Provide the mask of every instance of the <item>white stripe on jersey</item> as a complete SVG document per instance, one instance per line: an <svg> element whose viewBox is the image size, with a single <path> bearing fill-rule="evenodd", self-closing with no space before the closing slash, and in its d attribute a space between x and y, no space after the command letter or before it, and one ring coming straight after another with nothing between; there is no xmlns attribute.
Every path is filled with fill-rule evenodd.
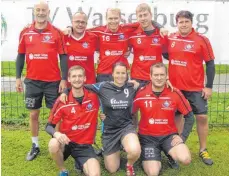
<svg viewBox="0 0 229 176"><path fill-rule="evenodd" d="M134 102L140 100L155 100L157 98L151 97L140 97L142 98L138 98L133 101Z"/></svg>
<svg viewBox="0 0 229 176"><path fill-rule="evenodd" d="M58 109L57 109L54 115L55 116L61 109L66 107L78 105L76 104L69 104L67 105L62 106Z"/></svg>
<svg viewBox="0 0 229 176"><path fill-rule="evenodd" d="M187 42L194 43L194 41L182 39L173 38L169 38L169 40L171 40L182 41Z"/></svg>
<svg viewBox="0 0 229 176"><path fill-rule="evenodd" d="M124 35L124 33L111 33L99 31L89 31L91 32L95 32L104 34L109 35Z"/></svg>

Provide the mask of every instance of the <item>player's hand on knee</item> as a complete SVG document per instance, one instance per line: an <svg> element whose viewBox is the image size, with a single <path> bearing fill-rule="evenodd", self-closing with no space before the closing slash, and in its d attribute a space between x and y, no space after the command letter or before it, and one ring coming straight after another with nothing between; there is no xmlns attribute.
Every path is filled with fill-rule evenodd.
<svg viewBox="0 0 229 176"><path fill-rule="evenodd" d="M62 93L59 98L59 99L62 103L66 104L66 103L68 100L68 96L64 93Z"/></svg>
<svg viewBox="0 0 229 176"><path fill-rule="evenodd" d="M65 134L59 132L55 132L53 136L57 139L59 143L63 144L67 144L71 141L70 140Z"/></svg>
<svg viewBox="0 0 229 176"><path fill-rule="evenodd" d="M22 82L20 78L16 79L16 91L19 92L23 92L23 87Z"/></svg>
<svg viewBox="0 0 229 176"><path fill-rule="evenodd" d="M160 35L163 39L165 37L163 36L168 36L169 31L165 28L160 28Z"/></svg>
<svg viewBox="0 0 229 176"><path fill-rule="evenodd" d="M66 35L70 36L72 33L72 27L70 26L66 28L62 31L64 35Z"/></svg>
<svg viewBox="0 0 229 176"><path fill-rule="evenodd" d="M203 88L202 93L202 97L206 100L208 100L212 95L212 89L210 88L205 88L207 87Z"/></svg>
<svg viewBox="0 0 229 176"><path fill-rule="evenodd" d="M102 113L100 113L99 116L102 121L104 121L106 117L106 115Z"/></svg>
<svg viewBox="0 0 229 176"><path fill-rule="evenodd" d="M181 143L183 143L183 142L182 138L178 135L174 135L171 143L172 146L175 146Z"/></svg>

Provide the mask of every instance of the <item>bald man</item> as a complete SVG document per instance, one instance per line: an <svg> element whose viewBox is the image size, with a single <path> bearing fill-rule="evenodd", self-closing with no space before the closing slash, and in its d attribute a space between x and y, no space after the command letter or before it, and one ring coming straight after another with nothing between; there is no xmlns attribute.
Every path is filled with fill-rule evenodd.
<svg viewBox="0 0 229 176"><path fill-rule="evenodd" d="M25 101L26 107L30 112L30 127L32 138L32 148L27 155L26 160L30 161L34 159L38 155L40 151L38 141L39 124L39 120L40 109L42 106L42 100L44 96L47 109L48 108L51 109L59 93L63 91L66 86L67 72L67 60L66 49L64 43L64 37L61 31L56 28L49 23L48 20L50 12L48 4L44 1L40 1L40 2L34 5L34 11L33 11L35 19L33 23L30 27L23 29L20 34L18 51L18 55L16 61L16 88L17 92L22 92L23 90L21 78L21 74L24 66L25 58L27 66L26 71L26 76L24 82L26 87L25 96ZM59 53L61 72L58 65L58 64L58 55Z"/></svg>

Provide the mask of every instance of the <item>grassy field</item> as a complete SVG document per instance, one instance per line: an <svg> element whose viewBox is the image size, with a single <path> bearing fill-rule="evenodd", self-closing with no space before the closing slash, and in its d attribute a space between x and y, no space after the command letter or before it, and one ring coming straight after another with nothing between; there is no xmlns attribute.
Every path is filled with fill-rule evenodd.
<svg viewBox="0 0 229 176"><path fill-rule="evenodd" d="M13 61L1 61L1 76L15 76L16 74L16 63ZM222 74L229 73L229 64L218 64L220 65L216 65L216 74ZM23 75L25 75L25 69L23 69Z"/></svg>
<svg viewBox="0 0 229 176"><path fill-rule="evenodd" d="M23 127L17 128L10 126L3 126L2 131L2 170L2 176L53 176L58 174L58 170L55 165L50 156L47 149L47 145L50 138L50 136L43 131L40 132L40 144L41 152L39 157L35 160L31 162L25 161L25 156L31 146L30 133ZM190 166L183 166L178 170L174 170L170 169L164 156L162 161L163 167L161 175L166 176L217 176L224 176L228 175L229 171L228 162L229 164L229 155L228 151L229 141L229 129L223 128L212 128L209 135L208 142L208 149L214 161L214 166L207 166L201 162L198 153L198 139L195 131L192 132L188 141L187 140L187 145L188 145L192 154L192 162ZM70 171L70 175L77 175L73 167L74 163L72 158L69 158L66 162L66 168ZM125 153L122 157L122 162L120 170L113 176L125 176L124 164L125 166ZM140 162L137 162L135 166L136 171L138 176L143 176L144 174L140 165ZM109 176L110 174L105 170L103 160L104 159L100 158L101 167L102 171L102 176ZM101 146L100 139L100 133L98 130L97 135L97 143Z"/></svg>
<svg viewBox="0 0 229 176"><path fill-rule="evenodd" d="M25 109L24 104L24 95L22 94L12 92L2 92L1 95L1 111L2 123L7 124L14 124L27 125L28 123L28 111ZM209 102L209 122L214 125L229 124L229 93L213 93L212 99ZM40 119L41 123L46 123L47 118L49 114L49 112L46 108L42 108L41 111L41 117Z"/></svg>

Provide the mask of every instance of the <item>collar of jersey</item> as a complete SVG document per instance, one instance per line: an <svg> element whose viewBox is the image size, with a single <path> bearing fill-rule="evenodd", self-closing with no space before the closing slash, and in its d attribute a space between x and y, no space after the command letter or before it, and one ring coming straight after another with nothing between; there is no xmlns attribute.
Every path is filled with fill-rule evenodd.
<svg viewBox="0 0 229 176"><path fill-rule="evenodd" d="M52 26L51 26L50 22L48 22L46 27L43 31L43 32L48 31L50 31ZM33 31L37 31L37 29L35 27L35 21L34 21L31 27L31 28Z"/></svg>
<svg viewBox="0 0 229 176"><path fill-rule="evenodd" d="M79 104L75 99L73 96L72 89L71 89L68 96L68 100L69 102L73 102L75 104ZM88 93L88 89L87 91L84 87L83 89L84 93L84 97L82 102L83 102L87 99Z"/></svg>
<svg viewBox="0 0 229 176"><path fill-rule="evenodd" d="M134 32L137 33L142 33L140 34L145 35L145 33L140 24L138 27ZM159 32L158 28L155 27L155 32L150 35L159 34Z"/></svg>
<svg viewBox="0 0 229 176"><path fill-rule="evenodd" d="M83 34L81 37L78 38L74 37L71 33L71 37L75 40L78 41L82 39L85 35L85 30Z"/></svg>

